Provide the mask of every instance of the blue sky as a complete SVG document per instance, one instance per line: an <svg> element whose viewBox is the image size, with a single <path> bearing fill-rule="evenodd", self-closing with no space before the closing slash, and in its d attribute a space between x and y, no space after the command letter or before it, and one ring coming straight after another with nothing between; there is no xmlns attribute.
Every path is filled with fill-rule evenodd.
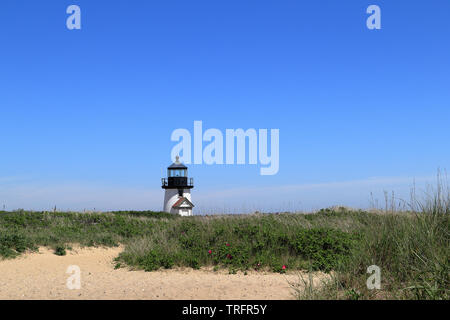
<svg viewBox="0 0 450 320"><path fill-rule="evenodd" d="M162 209L163 193L160 184L161 170L170 164L170 152L175 143L170 140L171 132L179 127L193 131L193 121L201 120L205 129L275 128L280 130L280 170L275 176L260 176L258 165L190 165L190 173L196 180L192 198L198 212L270 210L310 210L337 204L365 207L369 205L370 191L380 198L384 190L395 190L399 196L406 196L414 178L420 187L433 182L437 168L450 168L449 128L450 112L450 2L446 0L416 1L272 1L237 0L217 1L82 1L37 1L3 0L0 5L0 151L0 205L8 208L47 209L56 206L62 209ZM72 4L81 6L82 30L68 30L66 8ZM382 30L368 30L366 8L372 4L380 5Z"/></svg>

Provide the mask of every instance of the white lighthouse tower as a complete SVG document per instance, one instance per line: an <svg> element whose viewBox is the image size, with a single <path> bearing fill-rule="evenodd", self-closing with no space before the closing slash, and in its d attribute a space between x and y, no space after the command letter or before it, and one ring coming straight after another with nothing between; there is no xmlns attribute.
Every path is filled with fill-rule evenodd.
<svg viewBox="0 0 450 320"><path fill-rule="evenodd" d="M162 178L162 188L165 189L164 206L163 210L166 212L183 216L193 216L192 210L194 206L191 200L191 195L190 191L193 187L193 178L188 178L187 167L179 161L179 156L177 156L175 162L167 168L167 178Z"/></svg>

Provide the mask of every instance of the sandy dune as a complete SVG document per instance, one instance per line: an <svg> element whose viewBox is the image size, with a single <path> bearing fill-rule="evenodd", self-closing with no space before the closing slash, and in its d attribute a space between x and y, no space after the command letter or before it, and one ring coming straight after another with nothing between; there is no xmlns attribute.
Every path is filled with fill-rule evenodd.
<svg viewBox="0 0 450 320"><path fill-rule="evenodd" d="M298 281L298 274L276 274L252 271L247 275L240 273L231 276L227 271L220 271L183 269L156 271L158 272L130 271L124 267L115 271L113 260L123 248L78 248L68 252L66 256L56 256L49 249L41 248L38 253L29 253L13 260L6 260L0 261L0 299L293 299L292 291L289 287L288 281ZM71 290L67 288L66 281L71 275L65 272L70 265L78 265L81 271L81 290Z"/></svg>

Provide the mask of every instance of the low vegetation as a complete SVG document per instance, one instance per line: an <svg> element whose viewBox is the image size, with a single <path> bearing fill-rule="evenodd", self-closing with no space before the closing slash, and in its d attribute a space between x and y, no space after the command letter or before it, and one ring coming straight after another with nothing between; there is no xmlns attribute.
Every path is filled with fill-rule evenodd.
<svg viewBox="0 0 450 320"><path fill-rule="evenodd" d="M127 211L102 213L50 212L30 212L21 210L13 212L0 212L0 257L12 258L28 250L35 250L40 246L52 247L57 255L64 255L73 243L85 246L116 246L123 243L125 249L116 259L116 268L127 267L149 271L176 266L226 268L231 272L253 270L267 270L278 272L297 270L318 270L330 273L333 277L317 287L308 279L302 279L292 286L300 299L449 299L449 218L450 208L449 195L440 191L432 199L407 211L397 212L390 210L371 212L349 210L344 208L326 209L313 214L266 214L178 217L158 212L139 212ZM368 277L367 268L373 264L381 268L381 290L368 290L366 283Z"/></svg>
<svg viewBox="0 0 450 320"><path fill-rule="evenodd" d="M40 246L53 247L57 255L64 255L66 246L75 243L84 246L114 246L125 244L125 251L116 259L130 266L150 271L175 266L188 266L194 268L205 266L215 266L226 267L231 270L268 269L281 272L287 269L300 269L309 268L328 271L333 269L350 254L351 249L362 239L357 229L350 224L350 216L343 212L332 217L326 211L311 215L293 214L267 214L245 215L178 217L162 213L146 212L126 212L96 213L15 211L0 213L0 255L5 258L14 257L27 250L35 250Z"/></svg>

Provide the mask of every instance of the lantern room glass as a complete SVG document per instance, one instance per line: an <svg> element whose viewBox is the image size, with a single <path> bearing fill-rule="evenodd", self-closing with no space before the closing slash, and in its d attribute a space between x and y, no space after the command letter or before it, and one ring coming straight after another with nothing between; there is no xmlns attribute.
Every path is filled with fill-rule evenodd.
<svg viewBox="0 0 450 320"><path fill-rule="evenodd" d="M168 172L168 177L187 177L187 169L169 169Z"/></svg>

